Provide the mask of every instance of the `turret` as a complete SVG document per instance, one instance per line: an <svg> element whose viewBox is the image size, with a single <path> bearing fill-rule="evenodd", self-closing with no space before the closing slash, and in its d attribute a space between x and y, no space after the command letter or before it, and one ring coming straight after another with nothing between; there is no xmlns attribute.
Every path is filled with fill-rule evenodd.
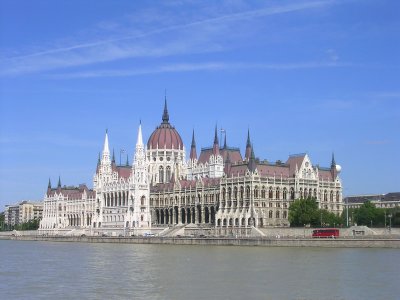
<svg viewBox="0 0 400 300"><path fill-rule="evenodd" d="M51 190L51 181L49 177L48 186L48 190Z"/></svg>
<svg viewBox="0 0 400 300"><path fill-rule="evenodd" d="M195 140L195 136L194 131L193 129L192 138L191 148L190 155L190 159L193 160L197 159L196 145Z"/></svg>
<svg viewBox="0 0 400 300"><path fill-rule="evenodd" d="M61 182L60 175L58 181L57 189L61 189Z"/></svg>

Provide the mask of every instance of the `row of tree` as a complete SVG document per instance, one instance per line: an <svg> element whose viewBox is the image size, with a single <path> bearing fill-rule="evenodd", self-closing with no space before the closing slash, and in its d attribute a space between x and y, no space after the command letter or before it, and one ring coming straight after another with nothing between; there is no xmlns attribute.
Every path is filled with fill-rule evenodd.
<svg viewBox="0 0 400 300"><path fill-rule="evenodd" d="M400 226L400 207L390 209L380 208L376 208L374 204L368 201L361 205L360 208L350 209L347 211L343 210L341 217L324 209L319 209L315 198L308 198L306 199L299 199L294 201L289 208L289 221L292 227L300 227L304 226L319 227L338 227L347 225L347 218L349 218L349 225L364 225L373 227L396 226Z"/></svg>
<svg viewBox="0 0 400 300"><path fill-rule="evenodd" d="M39 228L40 220L38 219L34 219L24 223L19 224L14 226L10 226L6 224L5 223L4 213L0 214L0 231L19 230L36 230Z"/></svg>

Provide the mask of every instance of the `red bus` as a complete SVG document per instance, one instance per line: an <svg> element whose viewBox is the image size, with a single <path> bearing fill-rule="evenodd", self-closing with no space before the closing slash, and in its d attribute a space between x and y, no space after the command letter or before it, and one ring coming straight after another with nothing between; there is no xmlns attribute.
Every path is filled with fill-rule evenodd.
<svg viewBox="0 0 400 300"><path fill-rule="evenodd" d="M332 238L339 237L339 229L331 228L321 228L323 229L319 229L313 230L312 237L315 238Z"/></svg>

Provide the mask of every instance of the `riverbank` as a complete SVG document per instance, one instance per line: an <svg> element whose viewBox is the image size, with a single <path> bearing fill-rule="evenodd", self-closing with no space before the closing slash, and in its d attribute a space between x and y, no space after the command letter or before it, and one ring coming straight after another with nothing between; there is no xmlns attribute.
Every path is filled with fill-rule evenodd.
<svg viewBox="0 0 400 300"><path fill-rule="evenodd" d="M70 242L97 243L143 244L154 244L177 245L201 245L206 246L210 245L219 246L251 246L274 247L314 247L337 248L400 248L400 238L381 238L377 237L371 238L346 238L330 239L294 238L276 238L254 237L248 238L206 237L202 238L182 237L109 237L87 236L31 236L10 236L0 236L0 239L4 239L26 241Z"/></svg>

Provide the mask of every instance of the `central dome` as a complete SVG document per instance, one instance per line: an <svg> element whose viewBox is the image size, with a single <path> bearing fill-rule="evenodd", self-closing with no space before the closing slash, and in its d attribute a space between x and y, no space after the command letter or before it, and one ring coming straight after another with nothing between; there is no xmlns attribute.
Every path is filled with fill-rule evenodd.
<svg viewBox="0 0 400 300"><path fill-rule="evenodd" d="M162 118L162 122L151 135L148 141L147 146L148 149L178 149L183 150L183 143L181 137L177 131L169 122L169 116L167 108L167 103L165 98L165 103L164 110Z"/></svg>

